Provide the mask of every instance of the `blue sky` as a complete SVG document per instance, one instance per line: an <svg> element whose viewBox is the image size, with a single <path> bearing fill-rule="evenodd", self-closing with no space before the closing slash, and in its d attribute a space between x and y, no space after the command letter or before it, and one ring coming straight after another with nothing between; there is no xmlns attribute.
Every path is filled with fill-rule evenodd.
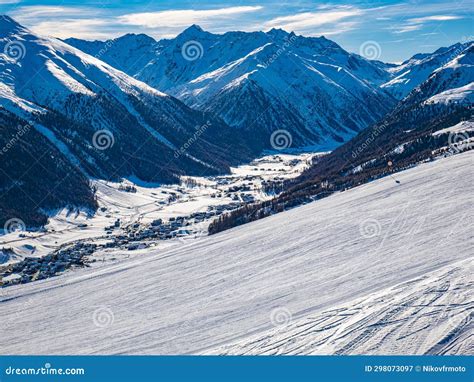
<svg viewBox="0 0 474 382"><path fill-rule="evenodd" d="M418 52L430 52L441 46L474 39L473 16L474 0L449 1L443 0L387 1L369 0L348 2L344 1L285 0L255 1L190 1L186 0L162 1L124 1L102 0L64 1L0 0L0 11L13 17L21 23L37 32L62 38L71 37L90 39L104 39L116 37L126 33L145 33L157 39L175 36L188 26L194 23L211 32L222 33L231 30L251 31L278 28L309 36L324 36L335 41L347 50L358 53L362 44L367 41L376 41L381 47L381 60L399 62Z"/></svg>

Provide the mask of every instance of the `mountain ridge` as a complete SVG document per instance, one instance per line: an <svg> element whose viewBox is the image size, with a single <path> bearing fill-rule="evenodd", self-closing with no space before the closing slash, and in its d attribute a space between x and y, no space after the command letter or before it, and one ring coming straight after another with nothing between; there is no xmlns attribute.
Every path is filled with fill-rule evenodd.
<svg viewBox="0 0 474 382"><path fill-rule="evenodd" d="M273 29L268 32L245 32L235 31L218 34L207 32L196 26L191 26L174 38L161 40L148 50L150 61L138 72L135 65L126 72L160 90L175 96L190 106L217 114L230 125L256 137L253 146L259 149L272 149L270 133L283 128L292 135L294 147L303 146L335 147L381 117L396 102L389 95L379 89L378 84L385 82L388 74L384 69L387 65L377 61L371 62L357 55L348 53L335 43L323 37L318 38L298 36L281 30ZM317 105L318 101L311 97L314 89L308 88L308 82L319 81L319 102L325 98L333 98L335 92L342 91L337 99L340 103L332 105ZM261 107L248 109L248 105L258 95L267 100ZM292 110L275 118L266 111L270 109ZM117 60L117 53L104 53L103 60ZM361 110L346 111L355 102L361 104ZM352 83L337 83L340 78L346 76L353 79ZM286 121L299 120L294 130ZM295 84L300 76L308 77L308 81ZM245 85L246 81L252 81L250 88L255 89L251 94ZM111 48L120 51L120 40ZM297 68L298 74L291 75L293 68ZM302 103L311 104L309 112L308 106L300 107ZM290 94L283 94L282 87L286 88ZM278 70L271 69L275 64L279 66ZM231 118L232 115L244 115L238 118ZM79 46L76 41L66 40ZM191 55L186 57L188 47ZM124 59L120 67L126 66ZM230 94L224 94L231 88Z"/></svg>

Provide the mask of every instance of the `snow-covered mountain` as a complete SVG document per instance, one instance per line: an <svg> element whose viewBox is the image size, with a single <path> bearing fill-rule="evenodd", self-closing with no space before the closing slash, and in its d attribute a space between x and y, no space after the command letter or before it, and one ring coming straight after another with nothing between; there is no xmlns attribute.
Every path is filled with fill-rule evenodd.
<svg viewBox="0 0 474 382"><path fill-rule="evenodd" d="M387 70L390 66L377 61L369 61L357 55L348 53L335 43L324 38L308 38L279 30L249 33L241 32L230 32L220 35L204 31L194 24L175 38L154 43L141 35L128 35L121 38L100 43L69 39L67 42L92 54L100 54L101 59L124 70L129 74L164 92L175 96L194 108L212 112L222 117L228 124L246 131L250 145L259 149L271 147L270 134L277 130L286 129L292 136L292 147L315 145L322 147L334 147L349 139L357 132L380 119L394 105L394 100L378 87L391 77ZM131 62L130 52L137 48L137 62ZM140 67L149 58L148 63Z"/></svg>
<svg viewBox="0 0 474 382"><path fill-rule="evenodd" d="M473 106L474 74L474 44L471 43L445 64L433 71L427 79L414 89L390 112L379 122L362 131L348 142L340 146L328 155L320 158L297 178L277 187L284 192L273 200L254 205L249 209L238 209L211 224L209 231L214 233L270 215L323 196L352 187L415 165L422 161L431 160L440 155L449 155L473 148L474 133L470 127L473 122L472 112Z"/></svg>
<svg viewBox="0 0 474 382"><path fill-rule="evenodd" d="M252 153L238 133L213 115L194 110L172 97L160 92L101 61L57 39L38 36L6 16L1 16L0 24L0 106L5 123L10 124L11 130L2 129L3 140L9 141L17 124L30 127L45 138L38 142L40 152L47 152L53 146L56 153L86 176L113 179L128 177L150 182L165 182L176 181L181 174L215 174L230 170L228 166L250 158ZM2 187L16 187L25 181L15 175L14 162L2 161L2 170L11 177L7 180L2 178ZM61 205L40 202L29 205L31 210L57 208ZM30 178L32 191L41 178ZM8 205L13 199L2 199L2 204ZM26 135L22 138L29 142L34 137ZM75 202L69 198L63 202ZM12 216L27 218L21 214ZM53 171L54 166L45 170ZM65 185L58 184L59 189Z"/></svg>
<svg viewBox="0 0 474 382"><path fill-rule="evenodd" d="M423 101L424 105L441 103L447 105L451 104L464 105L470 107L474 105L474 43L471 43L459 51L459 53L446 63L435 70L420 86L410 93L404 101L410 103Z"/></svg>
<svg viewBox="0 0 474 382"><path fill-rule="evenodd" d="M66 39L65 42L103 61L108 63L115 68L129 74L134 73L140 70L157 55L155 53L157 42L151 37L144 34L127 34L123 36L112 40L102 41L90 41L73 38Z"/></svg>
<svg viewBox="0 0 474 382"><path fill-rule="evenodd" d="M209 33L194 25L173 39L158 42L145 35L126 35L115 40L90 42L74 39L65 41L38 36L4 15L0 20L0 104L3 122L8 128L2 130L2 141L6 144L17 136L17 124L33 127L31 135L41 134L38 156L47 151L57 171L56 195L64 186L58 173L81 173L66 188L83 190L88 177L115 179L125 177L152 182L169 182L184 174L210 175L228 170L230 165L249 159L267 148L284 147L291 148L311 145L323 149L334 148L369 126L397 124L397 129L385 129L388 135L415 122L427 126L427 116L408 119L407 110L449 110L454 102L458 106L472 103L472 45L460 44L430 54L418 55L398 67L377 61L371 61L345 51L335 43L324 38L308 38L279 30L252 33L230 32L220 35ZM92 195L80 191L78 200L63 190L63 196L51 201L49 190L43 189L35 203L10 198L30 211L59 208L65 204L94 206ZM31 190L41 190L37 173L30 173L24 180L15 175L3 180L0 186L18 196L18 185L27 183ZM5 174L15 174L15 160L4 160L2 164ZM396 84L403 84L403 100L394 108L395 100L387 91L400 98ZM24 158L25 147L18 145L9 154ZM381 145L404 143L386 135ZM1 221L19 210L1 215ZM273 134L283 131L283 135L274 139ZM24 170L29 168L29 162L24 160ZM399 80L388 84L399 73ZM411 75L410 80L400 80Z"/></svg>
<svg viewBox="0 0 474 382"><path fill-rule="evenodd" d="M320 174L329 169L324 163L343 172L351 168L371 162L370 169L375 166L375 161L379 161L385 167L387 160L398 161L416 161L416 158L430 157L434 155L427 149L436 149L440 147L449 145L448 134L442 134L442 139L434 141L432 133L457 124L466 120L472 120L472 112L474 96L474 42L465 45L448 61L436 69L420 84L412 90L408 94L399 104L378 123L362 132L348 143L340 147L320 162L315 168L321 167Z"/></svg>
<svg viewBox="0 0 474 382"><path fill-rule="evenodd" d="M401 99L408 95L412 90L428 79L432 73L454 59L462 52L472 44L472 42L467 42L463 43L458 43L448 47L441 48L430 54L417 54L404 62L400 65L387 69L390 74L395 77L388 81L380 86L398 99Z"/></svg>

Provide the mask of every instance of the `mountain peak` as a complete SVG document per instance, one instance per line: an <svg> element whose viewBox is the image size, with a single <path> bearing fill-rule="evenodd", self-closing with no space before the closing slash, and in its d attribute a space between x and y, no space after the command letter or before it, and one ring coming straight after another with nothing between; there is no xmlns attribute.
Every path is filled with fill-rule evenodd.
<svg viewBox="0 0 474 382"><path fill-rule="evenodd" d="M203 30L199 25L193 24L181 32L178 36L179 37L183 37L187 39L190 39L202 37L202 36L210 34L210 33Z"/></svg>
<svg viewBox="0 0 474 382"><path fill-rule="evenodd" d="M17 32L21 31L25 31L25 28L18 23L13 19L10 17L6 15L0 15L0 34L3 35L11 34Z"/></svg>
<svg viewBox="0 0 474 382"><path fill-rule="evenodd" d="M192 24L192 25L185 29L182 33L182 34L187 33L200 33L205 31L200 27L200 26L196 24Z"/></svg>
<svg viewBox="0 0 474 382"><path fill-rule="evenodd" d="M132 33L128 33L115 39L115 41L132 41L136 42L153 44L157 41L151 37L147 35L142 33L138 34Z"/></svg>
<svg viewBox="0 0 474 382"><path fill-rule="evenodd" d="M192 30L196 30L202 32L203 30L200 26L196 24L192 24L189 28L186 29Z"/></svg>
<svg viewBox="0 0 474 382"><path fill-rule="evenodd" d="M290 34L289 33L282 29L278 28L273 28L266 33L266 34L277 38L280 37L285 37Z"/></svg>

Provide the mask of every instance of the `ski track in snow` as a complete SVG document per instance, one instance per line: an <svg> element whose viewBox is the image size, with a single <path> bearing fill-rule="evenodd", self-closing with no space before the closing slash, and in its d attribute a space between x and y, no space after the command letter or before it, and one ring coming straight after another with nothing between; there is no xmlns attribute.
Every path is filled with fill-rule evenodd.
<svg viewBox="0 0 474 382"><path fill-rule="evenodd" d="M474 303L472 295L474 266L473 258L443 268L432 273L350 302L294 321L287 317L287 321L268 331L216 349L206 353L233 355L263 355L356 354L472 354L474 350L473 327L472 319Z"/></svg>
<svg viewBox="0 0 474 382"><path fill-rule="evenodd" d="M472 353L469 334L472 305L466 291L471 281L472 255L472 166L474 157L471 151L415 167L394 175L401 184L388 177L289 211L169 250L158 251L97 269L83 269L54 278L1 290L0 317L3 324L1 354L167 354L228 352L233 353L268 353L277 352L300 353ZM274 327L276 309L290 320L288 332ZM443 319L446 312L455 319Z"/></svg>

